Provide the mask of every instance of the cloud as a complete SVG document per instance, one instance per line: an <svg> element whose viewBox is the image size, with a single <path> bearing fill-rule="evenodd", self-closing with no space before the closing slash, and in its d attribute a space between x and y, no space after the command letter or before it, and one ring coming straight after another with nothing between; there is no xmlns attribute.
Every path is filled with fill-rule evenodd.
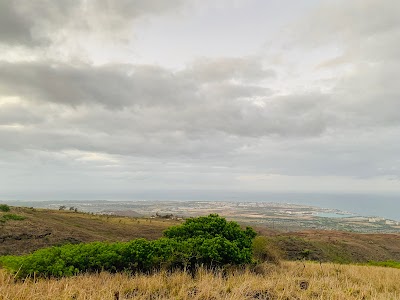
<svg viewBox="0 0 400 300"><path fill-rule="evenodd" d="M18 101L19 102L8 102L0 103L0 125L6 125L10 126L21 125L37 124L42 122L43 118L40 114L40 112L36 110L32 107L30 105L24 104Z"/></svg>
<svg viewBox="0 0 400 300"><path fill-rule="evenodd" d="M195 60L187 70L187 74L203 81L210 82L215 82L231 80L254 82L262 81L270 77L275 77L275 72L271 69L267 69L263 68L261 59L258 57L235 57L233 58L228 58L208 59L204 58Z"/></svg>
<svg viewBox="0 0 400 300"><path fill-rule="evenodd" d="M357 182L397 181L400 176L399 146L400 130L398 79L400 75L400 62L396 51L399 47L400 25L396 14L397 2L383 1L332 1L321 3L291 31L299 38L293 39L289 50L281 49L280 63L270 66L271 57L249 54L235 57L199 58L183 64L181 69L171 69L155 64L134 64L127 58L105 64L86 62L48 55L46 51L59 50L72 51L70 45L98 35L109 45L127 37L131 43L135 19L175 11L184 4L180 1L27 1L18 0L0 2L0 42L7 51L38 46L44 52L28 60L17 55L7 61L0 60L0 160L2 182L31 182L32 188L40 189L39 179L29 179L36 170L49 182L61 188L66 181L71 189L75 186L88 190L97 186L127 189L133 181L136 188L178 187L193 188L248 187L262 189L265 183L270 189L277 182L282 190L297 178L303 178L304 190L318 189L312 178L320 177L327 190L331 178L346 190L345 183L337 178L355 178Z"/></svg>
<svg viewBox="0 0 400 300"><path fill-rule="evenodd" d="M2 1L0 5L0 43L15 45L20 45L35 46L49 41L49 36L52 32L57 31L67 24L74 13L79 11L79 2L74 0L72 1L51 1L45 0L27 1L14 0L16 1Z"/></svg>
<svg viewBox="0 0 400 300"><path fill-rule="evenodd" d="M343 130L347 128L352 129L367 130L379 127L399 126L400 117L395 112L399 110L399 93L396 81L399 75L400 58L395 52L400 46L400 21L396 13L400 8L399 1L388 0L380 1L374 0L358 1L330 1L321 3L305 18L298 22L292 32L296 37L291 44L306 52L311 47L323 51L332 48L336 48L337 57L320 58L314 71L320 70L331 73L329 95L331 101L329 108L336 115L337 127Z"/></svg>
<svg viewBox="0 0 400 300"><path fill-rule="evenodd" d="M96 67L89 65L80 65L76 66L64 64L52 64L48 62L29 63L1 63L0 69L1 87L4 94L17 95L38 101L44 101L75 106L85 103L99 103L110 108L120 108L125 106L138 105L149 106L164 102L174 103L180 99L187 88L184 82L175 82L172 74L158 67L146 66L137 66L133 68L117 65L112 65Z"/></svg>
<svg viewBox="0 0 400 300"><path fill-rule="evenodd" d="M33 42L32 37L30 32L31 22L27 19L20 16L16 10L14 1L0 1L0 42L9 44L13 45L18 44L28 44Z"/></svg>
<svg viewBox="0 0 400 300"><path fill-rule="evenodd" d="M214 74L207 78L202 67L198 69L191 67L182 71L174 72L155 66L129 65L107 65L103 66L54 64L31 62L21 63L2 63L0 67L0 90L4 95L18 97L34 103L50 103L70 106L79 112L90 106L99 105L105 109L100 112L111 120L110 127L134 130L139 127L143 133L150 132L181 132L189 137L216 132L232 135L253 137L273 135L292 136L301 136L318 135L324 131L327 125L324 119L326 98L322 95L274 96L272 91L264 86L250 84L246 82L212 81ZM248 64L236 65L237 60L224 59L222 63L230 61L239 74L248 71ZM81 125L94 117L85 115ZM270 72L266 72L264 79L269 79ZM113 128L105 128L107 132ZM229 78L228 71L225 78Z"/></svg>
<svg viewBox="0 0 400 300"><path fill-rule="evenodd" d="M80 0L62 0L58 1L44 0L25 1L21 0L14 1L2 1L0 4L0 43L11 45L22 45L30 47L51 43L61 35L65 37L81 32L88 34L95 32L108 35L112 33L115 35L120 31L130 27L134 19L148 15L161 14L181 6L182 0L163 1L163 2L153 0L143 1L124 1L90 0L86 1Z"/></svg>
<svg viewBox="0 0 400 300"><path fill-rule="evenodd" d="M399 2L395 0L385 0L381 1L375 0L357 0L349 2L341 0L339 1L327 1L319 3L310 15L300 21L295 29L297 33L304 32L301 36L305 41L315 43L313 44L341 41L353 45L362 39L366 39L378 37L384 35L389 32L393 33L398 31L400 22L396 13L400 8Z"/></svg>

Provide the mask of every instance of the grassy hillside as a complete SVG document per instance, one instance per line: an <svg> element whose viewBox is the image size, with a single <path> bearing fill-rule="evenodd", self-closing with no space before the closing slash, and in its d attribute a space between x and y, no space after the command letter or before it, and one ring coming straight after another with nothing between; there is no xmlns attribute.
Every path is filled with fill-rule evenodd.
<svg viewBox="0 0 400 300"><path fill-rule="evenodd" d="M11 276L0 270L0 299L28 299L32 300L59 299L97 299L101 300L130 299L222 299L289 299L380 299L384 300L395 299L400 299L400 287L397 282L400 275L400 269L376 267L342 265L293 262L285 262L279 266L264 265L257 274L248 270L232 272L227 275L200 270L194 278L183 272L169 273L161 272L150 275L134 275L101 273L93 275L84 275L56 280L29 280L22 282L15 282Z"/></svg>
<svg viewBox="0 0 400 300"><path fill-rule="evenodd" d="M181 222L167 219L152 219L94 215L78 212L12 207L9 212L0 212L0 255L29 253L40 248L71 243L98 241L126 241L136 238L156 239L160 237L165 229ZM256 228L258 234L267 236L271 247L278 249L284 258L291 260L306 259L328 262L338 262L343 263L392 260L400 262L400 234L363 234L346 232L307 230L299 232L276 232L264 227ZM22 220L16 220L9 218L1 222L4 215L15 215L25 218Z"/></svg>
<svg viewBox="0 0 400 300"><path fill-rule="evenodd" d="M162 219L151 219L93 215L79 212L12 207L9 212L4 212L0 211L0 220L6 215L14 215L24 218L21 220L8 219L0 223L0 255L29 253L40 248L56 245L61 245L69 243L73 243L97 241L126 241L137 238L155 239L161 237L162 231L169 227L178 223L177 221Z"/></svg>
<svg viewBox="0 0 400 300"><path fill-rule="evenodd" d="M400 275L399 263L400 241L399 235L362 234L328 231L309 231L285 233L279 233L261 227L256 228L259 234L265 236L269 248L281 253L283 257L294 261L283 261L279 264L263 264L225 271L208 271L200 268L193 278L189 273L180 271L172 272L161 271L151 274L103 273L97 274L84 274L68 278L54 279L29 278L21 282L4 270L0 269L0 299L119 299L265 299L400 299L400 287L397 282ZM181 222L167 219L150 219L92 215L78 212L13 207L8 211L0 211L0 255L28 253L39 248L70 243L97 241L125 241L141 237L152 239L160 238L164 229ZM366 262L370 259L375 266L347 265L340 264L311 262L306 260L345 262Z"/></svg>
<svg viewBox="0 0 400 300"><path fill-rule="evenodd" d="M308 230L300 232L281 233L261 232L267 236L271 244L276 248L281 249L285 257L290 260L303 259L301 258L326 262L351 263L358 262L395 260L400 262L400 235L396 234L365 234L335 231L326 231Z"/></svg>

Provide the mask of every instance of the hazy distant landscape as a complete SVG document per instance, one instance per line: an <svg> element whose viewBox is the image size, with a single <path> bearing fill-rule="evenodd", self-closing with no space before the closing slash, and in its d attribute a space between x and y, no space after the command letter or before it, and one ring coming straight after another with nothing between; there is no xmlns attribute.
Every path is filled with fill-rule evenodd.
<svg viewBox="0 0 400 300"><path fill-rule="evenodd" d="M63 205L66 209L75 208L83 212L89 212L99 214L138 217L149 217L158 215L171 215L176 218L186 218L216 213L231 219L250 224L264 225L269 228L291 231L304 229L341 230L367 233L372 232L393 233L400 232L400 222L375 215L363 215L337 209L317 207L313 206L287 203L280 203L240 201L145 201L103 201L11 201L12 204L25 206L58 209Z"/></svg>

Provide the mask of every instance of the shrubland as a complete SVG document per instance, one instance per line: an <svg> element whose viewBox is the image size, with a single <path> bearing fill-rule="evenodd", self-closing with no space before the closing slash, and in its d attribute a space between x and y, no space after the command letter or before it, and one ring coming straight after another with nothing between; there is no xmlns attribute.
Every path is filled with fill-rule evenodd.
<svg viewBox="0 0 400 300"><path fill-rule="evenodd" d="M169 228L164 233L164 237L157 240L136 239L128 242L116 242L112 243L102 242L86 243L46 248L35 251L31 254L19 256L6 256L0 257L0 264L18 278L26 278L27 276L52 277L72 276L80 273L105 271L112 272L126 271L131 272L148 272L161 269L189 269L193 271L199 266L203 266L212 268L221 266L247 264L252 262L252 243L256 234L254 230L248 227L243 231L236 222L229 222L217 215L210 215L206 217L201 217L189 219L183 224Z"/></svg>
<svg viewBox="0 0 400 300"><path fill-rule="evenodd" d="M9 220L20 221L26 219L23 216L11 213L9 213L11 209L8 205L4 204L0 204L0 223L4 223Z"/></svg>

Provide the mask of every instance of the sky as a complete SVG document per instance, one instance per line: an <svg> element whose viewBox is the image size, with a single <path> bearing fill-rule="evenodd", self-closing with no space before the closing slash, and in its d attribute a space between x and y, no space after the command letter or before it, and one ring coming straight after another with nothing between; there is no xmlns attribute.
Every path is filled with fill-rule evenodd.
<svg viewBox="0 0 400 300"><path fill-rule="evenodd" d="M227 192L245 197L246 193L315 193L389 195L400 196L400 57L398 53L400 46L400 2L396 0L301 0L297 1L281 0L135 0L31 0L0 0L0 199L42 200L47 199L133 199L138 197L161 198L167 194L188 200L202 195L205 201Z"/></svg>

